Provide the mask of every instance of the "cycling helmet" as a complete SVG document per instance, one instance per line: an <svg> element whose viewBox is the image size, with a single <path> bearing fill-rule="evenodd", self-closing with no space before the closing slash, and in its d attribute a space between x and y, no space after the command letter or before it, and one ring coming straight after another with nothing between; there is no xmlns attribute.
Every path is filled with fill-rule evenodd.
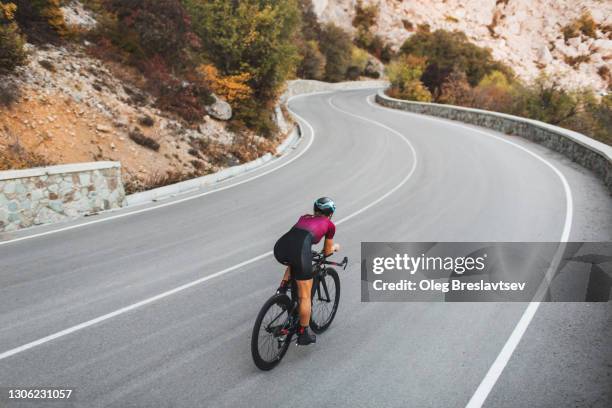
<svg viewBox="0 0 612 408"><path fill-rule="evenodd" d="M332 215L336 211L336 206L334 202L331 198L327 197L322 197L315 201L314 206L314 211L321 213L328 216Z"/></svg>

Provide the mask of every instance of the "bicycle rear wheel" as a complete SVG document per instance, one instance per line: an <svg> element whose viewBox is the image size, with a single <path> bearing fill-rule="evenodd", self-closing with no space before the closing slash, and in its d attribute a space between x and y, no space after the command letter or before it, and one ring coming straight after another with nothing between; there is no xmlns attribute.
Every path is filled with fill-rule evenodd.
<svg viewBox="0 0 612 408"><path fill-rule="evenodd" d="M310 326L313 331L318 334L324 332L331 324L336 314L338 308L340 297L340 282L338 274L333 268L328 268L315 280L313 288L312 307Z"/></svg>
<svg viewBox="0 0 612 408"><path fill-rule="evenodd" d="M270 370L276 366L281 360L285 354L291 341L290 324L291 321L290 316L291 301L287 295L274 295L264 304L257 317L253 329L251 343L251 350L253 359L256 366L262 370Z"/></svg>

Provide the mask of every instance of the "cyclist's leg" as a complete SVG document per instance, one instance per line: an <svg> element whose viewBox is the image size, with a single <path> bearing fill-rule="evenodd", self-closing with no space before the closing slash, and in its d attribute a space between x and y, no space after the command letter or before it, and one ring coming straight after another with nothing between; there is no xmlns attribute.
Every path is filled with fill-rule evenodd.
<svg viewBox="0 0 612 408"><path fill-rule="evenodd" d="M313 281L312 260L312 242L311 237L309 234L304 240L300 252L299 273L295 272L295 278L298 286L299 306L300 324L303 328L309 326L311 311L311 297Z"/></svg>
<svg viewBox="0 0 612 408"><path fill-rule="evenodd" d="M311 312L311 294L313 282L313 278L306 280L296 280L297 285L298 289L299 305L299 322L302 327L308 327L310 322Z"/></svg>

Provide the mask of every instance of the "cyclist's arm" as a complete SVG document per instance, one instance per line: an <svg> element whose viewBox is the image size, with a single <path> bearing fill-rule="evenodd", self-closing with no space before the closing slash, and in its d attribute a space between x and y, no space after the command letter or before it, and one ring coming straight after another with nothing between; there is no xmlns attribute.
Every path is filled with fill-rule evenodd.
<svg viewBox="0 0 612 408"><path fill-rule="evenodd" d="M326 257L327 256L328 256L339 250L339 246L338 244L334 244L333 239L329 238L326 238L324 242L324 246L323 251Z"/></svg>

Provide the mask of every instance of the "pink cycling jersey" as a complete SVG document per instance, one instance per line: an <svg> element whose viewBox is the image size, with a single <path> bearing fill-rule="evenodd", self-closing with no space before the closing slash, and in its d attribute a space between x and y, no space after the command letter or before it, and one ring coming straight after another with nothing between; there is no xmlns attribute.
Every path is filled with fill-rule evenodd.
<svg viewBox="0 0 612 408"><path fill-rule="evenodd" d="M335 226L328 217L320 215L302 215L294 227L297 228L308 231L313 235L313 244L317 244L322 238L324 236L329 239L333 238L335 234Z"/></svg>

